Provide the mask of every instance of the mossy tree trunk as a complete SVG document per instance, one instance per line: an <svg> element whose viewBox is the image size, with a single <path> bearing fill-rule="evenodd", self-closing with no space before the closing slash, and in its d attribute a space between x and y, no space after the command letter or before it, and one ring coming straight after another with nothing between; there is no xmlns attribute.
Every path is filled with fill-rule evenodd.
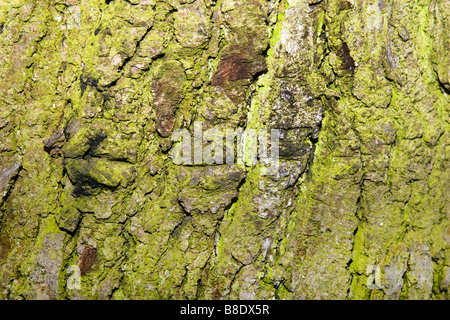
<svg viewBox="0 0 450 320"><path fill-rule="evenodd" d="M0 298L15 299L274 299L448 299L450 282L449 165L450 1L350 0L110 0L13 0L0 3ZM249 165L175 165L170 157L172 132L183 127L192 132L195 120L203 122L203 129L281 129L279 173L264 176L260 163ZM79 269L81 278L79 289L67 285Z"/></svg>

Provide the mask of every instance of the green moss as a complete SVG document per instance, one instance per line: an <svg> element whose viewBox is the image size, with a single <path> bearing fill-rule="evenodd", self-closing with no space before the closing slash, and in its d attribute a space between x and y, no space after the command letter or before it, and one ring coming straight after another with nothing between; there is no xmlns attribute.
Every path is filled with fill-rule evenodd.
<svg viewBox="0 0 450 320"><path fill-rule="evenodd" d="M13 1L0 7L0 72L0 101L8 111L0 113L0 151L6 162L15 155L23 158L23 167L1 206L2 234L0 297L10 299L47 297L77 299L196 299L253 297L257 299L381 299L448 298L448 220L445 215L448 185L448 133L449 127L445 48L447 6L427 4L325 1L312 5L299 1L182 1L116 1L109 2L70 1L81 10L81 28L68 28L69 12L66 5ZM208 127L262 129L286 126L286 136L302 146L303 157L282 160L280 175L262 176L261 165L241 165L241 171L224 166L185 167L173 165L169 157L171 131L191 127L194 120L203 120ZM251 77L216 86L210 84L223 58L232 54L249 63ZM98 249L98 260L92 270L82 277L82 290L67 290L67 267L78 264L86 245ZM66 140L46 151L41 143L59 129L64 129ZM266 60L267 70L251 64Z"/></svg>

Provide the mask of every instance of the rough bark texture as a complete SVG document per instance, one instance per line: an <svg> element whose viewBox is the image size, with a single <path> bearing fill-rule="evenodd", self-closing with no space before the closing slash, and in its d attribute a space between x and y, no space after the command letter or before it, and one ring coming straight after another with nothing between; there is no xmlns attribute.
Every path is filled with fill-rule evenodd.
<svg viewBox="0 0 450 320"><path fill-rule="evenodd" d="M450 2L446 0L347 0L163 0L54 0L1 0L0 11L0 298L18 299L448 299L450 280L449 166L450 104ZM280 145L280 169L277 175L263 176L260 164L176 166L170 158L171 132L182 127L193 131L193 121L203 121L203 128L283 129ZM69 267L76 265L81 270L81 289L68 289Z"/></svg>

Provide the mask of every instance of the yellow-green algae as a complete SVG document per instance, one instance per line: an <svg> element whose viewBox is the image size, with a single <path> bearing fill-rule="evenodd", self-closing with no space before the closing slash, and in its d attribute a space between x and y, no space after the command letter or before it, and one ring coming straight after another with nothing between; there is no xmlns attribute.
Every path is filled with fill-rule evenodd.
<svg viewBox="0 0 450 320"><path fill-rule="evenodd" d="M0 210L0 297L8 299L197 299L448 299L450 279L449 171L449 4L445 1L401 1L199 0L29 1L17 0L0 3L0 170L20 164L20 170L6 180ZM192 131L194 120L204 121L204 128L227 128L284 129L279 175L263 177L260 166L175 166L170 159L170 132L181 127ZM81 277L81 289L68 289L69 266L77 265L86 245L95 248L98 257L92 270ZM211 85L214 75L222 71L220 61L232 55L237 61L230 73L252 66L237 80ZM62 146L55 144L46 151L42 142L63 131Z"/></svg>

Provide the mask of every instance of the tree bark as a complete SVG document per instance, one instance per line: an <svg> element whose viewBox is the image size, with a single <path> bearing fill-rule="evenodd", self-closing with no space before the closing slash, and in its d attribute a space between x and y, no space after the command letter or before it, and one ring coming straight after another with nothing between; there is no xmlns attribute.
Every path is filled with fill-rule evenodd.
<svg viewBox="0 0 450 320"><path fill-rule="evenodd" d="M450 276L449 169L450 1L340 0L115 0L107 1L79 0L1 1L0 15L0 299L449 299ZM200 121L204 129L281 130L278 172L266 176L261 160L255 163L177 165L172 161L173 131L185 128L191 133Z"/></svg>

